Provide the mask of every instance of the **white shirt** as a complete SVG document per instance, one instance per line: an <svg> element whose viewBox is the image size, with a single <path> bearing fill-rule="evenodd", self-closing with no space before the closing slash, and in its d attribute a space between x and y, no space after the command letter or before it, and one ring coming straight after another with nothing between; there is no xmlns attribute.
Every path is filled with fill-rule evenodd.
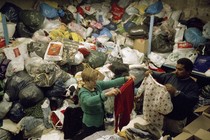
<svg viewBox="0 0 210 140"><path fill-rule="evenodd" d="M162 129L164 116L165 115L171 112L173 108L173 105L171 101L171 97L164 85L162 85L155 80L150 74L148 77L145 77L142 83L138 89L138 95L140 92L140 94L144 93L143 106L143 118L150 123Z"/></svg>

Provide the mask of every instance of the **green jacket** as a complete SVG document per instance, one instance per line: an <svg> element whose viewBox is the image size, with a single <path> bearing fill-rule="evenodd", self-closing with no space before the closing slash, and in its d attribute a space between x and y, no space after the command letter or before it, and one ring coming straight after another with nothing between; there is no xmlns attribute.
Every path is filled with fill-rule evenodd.
<svg viewBox="0 0 210 140"><path fill-rule="evenodd" d="M124 77L120 77L113 80L107 81L97 81L97 83L95 91L90 91L87 89L83 87L79 90L79 99L80 105L83 111L83 122L86 126L90 127L92 126L99 127L103 125L104 123L104 109L103 102L106 101L107 97L106 99L104 92L103 94L103 90L123 85L126 81Z"/></svg>

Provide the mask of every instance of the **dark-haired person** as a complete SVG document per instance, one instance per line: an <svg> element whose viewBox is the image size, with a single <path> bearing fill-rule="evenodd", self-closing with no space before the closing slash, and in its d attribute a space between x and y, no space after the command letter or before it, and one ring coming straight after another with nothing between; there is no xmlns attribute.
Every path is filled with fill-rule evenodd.
<svg viewBox="0 0 210 140"><path fill-rule="evenodd" d="M193 65L192 61L187 58L182 58L177 61L177 62L175 71L171 73L162 73L154 72L150 70L145 73L146 76L150 73L158 82L166 86L166 88L170 94L171 95L171 99L173 106L173 110L169 114L165 115L164 119L163 130L164 131L163 135L169 134L170 135L174 137L175 136L182 132L182 130L186 124L187 118L192 112L194 108L198 101L198 86L194 79L191 78L191 73L193 69Z"/></svg>

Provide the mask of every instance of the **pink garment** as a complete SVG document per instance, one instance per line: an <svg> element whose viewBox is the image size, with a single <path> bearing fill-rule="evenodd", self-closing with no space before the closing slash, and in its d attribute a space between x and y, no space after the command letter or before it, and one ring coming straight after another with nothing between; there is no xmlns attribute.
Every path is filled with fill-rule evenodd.
<svg viewBox="0 0 210 140"><path fill-rule="evenodd" d="M124 85L120 87L121 94L118 94L115 98L114 103L115 121L115 131L117 134L118 126L120 131L124 125L125 127L130 121L130 115L134 106L134 81L132 80L128 80Z"/></svg>
<svg viewBox="0 0 210 140"><path fill-rule="evenodd" d="M155 125L161 129L162 129L164 116L165 115L171 112L173 108L173 105L171 101L171 97L164 85L159 84L150 74L147 78L146 76L143 81L138 90L138 95L140 92L140 94L144 93L143 108L143 118L150 123L154 125Z"/></svg>

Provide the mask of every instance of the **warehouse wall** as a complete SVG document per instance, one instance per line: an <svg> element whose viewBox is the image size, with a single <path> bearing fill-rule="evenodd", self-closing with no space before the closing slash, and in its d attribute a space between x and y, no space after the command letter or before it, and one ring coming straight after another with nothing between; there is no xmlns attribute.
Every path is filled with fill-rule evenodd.
<svg viewBox="0 0 210 140"><path fill-rule="evenodd" d="M29 9L29 7L32 8L35 2L35 0L23 0L25 1L19 0L20 1L16 0L1 0L0 2L0 6L4 6L2 5L6 2L10 2L13 3L18 6L24 9Z"/></svg>
<svg viewBox="0 0 210 140"><path fill-rule="evenodd" d="M13 3L18 6L22 8L22 9L26 9L33 8L33 7L37 1L40 1L38 0L23 0L25 1L21 0L1 0L0 3L0 8L5 2L9 2ZM50 1L56 2L61 4L68 3L68 0L47 0Z"/></svg>
<svg viewBox="0 0 210 140"><path fill-rule="evenodd" d="M183 10L185 14L187 12L188 12L203 20L207 22L208 21L210 21L210 1L208 0L184 0L186 1L180 0L161 0L164 2L170 5L173 9L178 10ZM187 16L186 14L185 16Z"/></svg>

